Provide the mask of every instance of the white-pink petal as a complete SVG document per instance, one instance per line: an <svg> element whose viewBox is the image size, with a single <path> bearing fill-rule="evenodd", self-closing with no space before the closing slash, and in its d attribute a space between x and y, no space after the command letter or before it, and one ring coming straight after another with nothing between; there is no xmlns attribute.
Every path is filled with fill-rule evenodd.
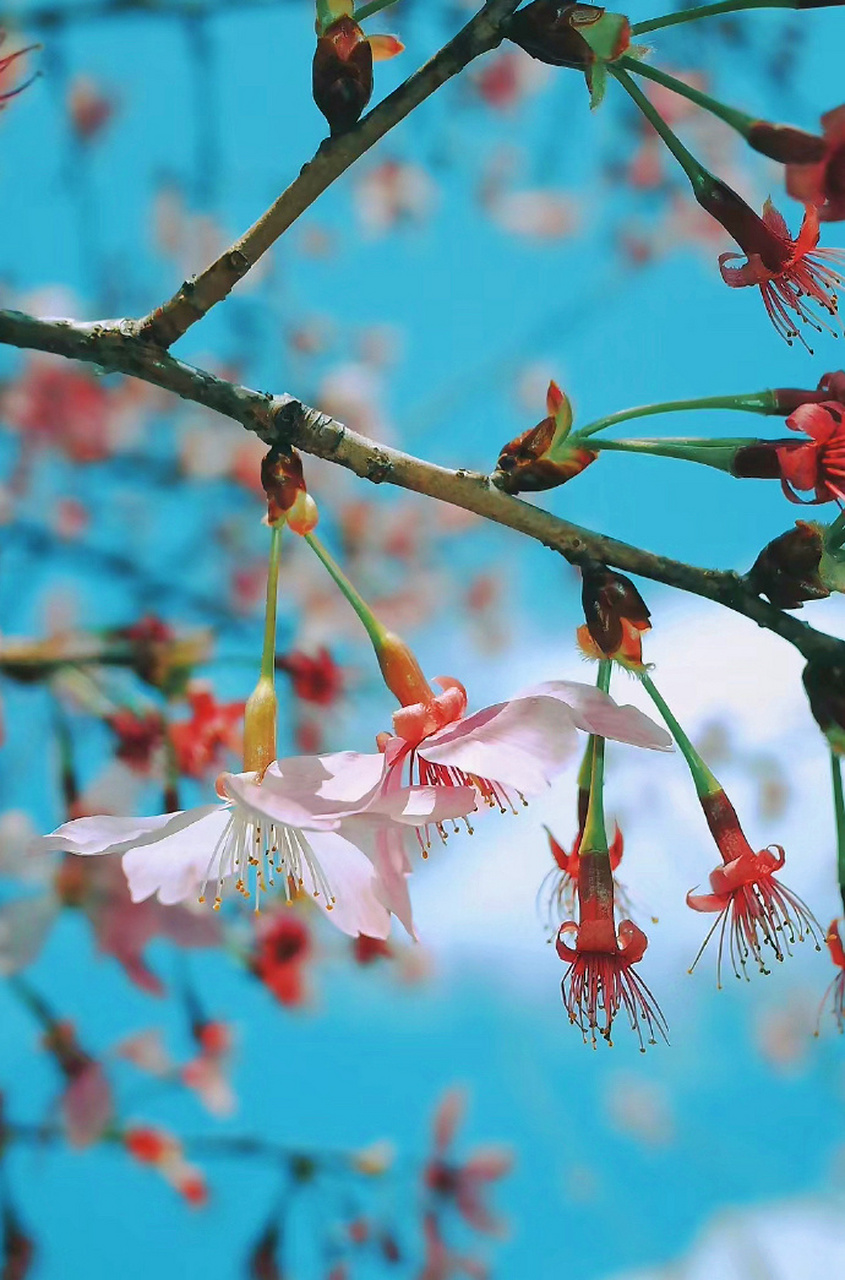
<svg viewBox="0 0 845 1280"><path fill-rule="evenodd" d="M644 748L666 751L674 750L671 735L643 712L629 704L619 705L612 697L593 685L568 681L548 681L533 687L520 696L533 695L558 699L570 709L572 721L579 729L609 739Z"/></svg>
<svg viewBox="0 0 845 1280"><path fill-rule="evenodd" d="M572 717L559 700L551 697L523 697L489 707L439 731L421 743L418 752L425 760L459 769L466 773L497 782L524 794L541 791L577 750L578 742Z"/></svg>
<svg viewBox="0 0 845 1280"><path fill-rule="evenodd" d="M383 939L389 935L391 924L385 890L376 867L354 840L336 832L309 832L309 843L330 887L334 901L330 905L320 886L316 884L308 866L303 867L303 889L324 912L333 925L353 938L360 933Z"/></svg>
<svg viewBox="0 0 845 1280"><path fill-rule="evenodd" d="M185 818L191 815L191 821L183 822L154 841L130 849L123 855L123 867L133 901L140 902L156 893L162 904L171 905L197 895L206 877L214 881L220 873L221 857L225 854L227 829L231 826L233 810L230 805L213 805L186 811L181 816ZM231 874L231 867L222 874Z"/></svg>

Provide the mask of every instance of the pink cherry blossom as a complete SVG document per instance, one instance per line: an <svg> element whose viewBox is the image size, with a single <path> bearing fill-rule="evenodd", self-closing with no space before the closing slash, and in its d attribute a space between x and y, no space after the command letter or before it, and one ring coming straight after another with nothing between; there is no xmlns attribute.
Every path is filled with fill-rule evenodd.
<svg viewBox="0 0 845 1280"><path fill-rule="evenodd" d="M365 849L378 827L415 827L464 815L473 809L476 797L470 788L405 787L379 790L383 758L348 752L324 757L299 757L273 763L259 783L257 773L220 774L217 787L223 803L146 818L125 818L103 815L72 820L36 843L40 851L63 850L80 855L121 854L132 901L143 901L156 893L161 903L172 904L197 895L204 901L206 885L214 884L214 905L219 907L226 882L234 880L236 890L248 898L253 888L257 908L261 894L279 882L287 897L308 894L338 928L347 933L386 937L390 928L389 894Z"/></svg>
<svg viewBox="0 0 845 1280"><path fill-rule="evenodd" d="M542 791L578 749L578 730L646 748L671 751L671 737L634 706L621 706L595 686L565 681L552 681L537 685L507 701L466 717L467 697L463 686L455 679L440 676L434 681L443 691L430 702L403 707L393 715L394 735L385 741L386 779L397 778L407 762L411 778L435 787L475 787L485 805L505 811L525 795Z"/></svg>

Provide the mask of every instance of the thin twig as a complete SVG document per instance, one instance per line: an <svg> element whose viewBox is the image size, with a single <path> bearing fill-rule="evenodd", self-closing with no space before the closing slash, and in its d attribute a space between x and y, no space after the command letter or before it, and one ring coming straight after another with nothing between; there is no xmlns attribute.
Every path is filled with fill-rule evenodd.
<svg viewBox="0 0 845 1280"><path fill-rule="evenodd" d="M480 12L426 64L412 75L347 133L326 139L298 176L254 224L210 266L181 286L174 296L136 323L135 332L144 340L166 349L227 295L292 223L350 166L435 91L479 55L498 46L503 38L503 22L515 9L520 0L490 0Z"/></svg>
<svg viewBox="0 0 845 1280"><path fill-rule="evenodd" d="M293 444L304 452L333 462L374 483L388 483L462 508L526 535L561 554L572 564L597 561L713 601L743 615L794 645L806 657L845 662L845 643L816 629L760 598L739 574L693 566L585 529L497 489L488 475L463 469L452 470L374 442L289 395L273 396L232 383L185 363L137 338L131 322L82 323L69 320L42 320L17 312L0 310L0 343L48 352L98 365L105 370L134 376L237 421L269 444Z"/></svg>

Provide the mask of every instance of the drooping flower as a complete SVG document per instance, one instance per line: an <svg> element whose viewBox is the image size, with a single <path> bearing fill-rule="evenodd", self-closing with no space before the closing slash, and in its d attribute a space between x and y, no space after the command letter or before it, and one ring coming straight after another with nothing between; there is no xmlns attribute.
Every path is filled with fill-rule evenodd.
<svg viewBox="0 0 845 1280"><path fill-rule="evenodd" d="M467 695L461 683L450 677L438 677L432 682L443 691L424 702L406 704L393 715L394 735L383 741L387 779L395 777L407 763L411 777L423 784L438 787L474 786L484 804L503 812L514 809L514 799L543 790L577 750L579 730L637 746L660 750L670 749L670 736L632 705L622 706L593 686L571 681L550 681L535 686L510 699L466 717Z"/></svg>
<svg viewBox="0 0 845 1280"><path fill-rule="evenodd" d="M813 164L789 164L786 168L786 188L788 193L806 205L814 205L822 222L845 220L845 104L821 115L821 122L826 148L824 156Z"/></svg>
<svg viewBox="0 0 845 1280"><path fill-rule="evenodd" d="M340 930L354 935L361 932L384 937L389 931L388 896L374 867L360 847L369 828L399 824L413 827L463 815L475 806L470 788L451 791L429 787L396 789L389 794L374 794L373 778L381 775L382 759L349 752L332 756L292 758L274 763L259 782L257 773L221 774L216 787L223 803L148 818L86 817L70 821L36 843L41 851L62 850L81 855L120 854L133 901L142 901L154 894L166 905L182 901L214 885L214 907L220 906L225 885L232 879L237 892L257 899L278 881L288 899L303 893L310 896Z"/></svg>
<svg viewBox="0 0 845 1280"><path fill-rule="evenodd" d="M580 870L580 849L583 833L583 825L576 835L570 850L566 850L555 838L548 828L544 826L554 864L544 882L551 881L547 914L550 922L554 915L558 921L563 912L571 916L573 912ZM622 834L617 824L614 829L614 835L609 847L610 869L615 872L622 860L624 843ZM617 900L621 892L619 885L615 883L614 887Z"/></svg>
<svg viewBox="0 0 845 1280"><path fill-rule="evenodd" d="M845 262L843 250L818 249L819 219L817 209L807 205L798 238L792 239L783 217L768 199L764 206L762 218L757 218L749 208L750 218L744 218L739 232L728 226L747 256L747 261L741 266L727 266L728 262L742 255L725 252L718 257L723 281L732 288L759 286L767 312L777 332L791 345L795 337L805 342L796 325L806 325L818 331L838 332L819 313L819 309L833 319L839 314L837 292L845 282L841 273L833 264Z"/></svg>
<svg viewBox="0 0 845 1280"><path fill-rule="evenodd" d="M557 942L558 956L569 965L561 984L563 999L571 1022L579 1027L585 1042L596 1046L597 1033L611 1045L612 1023L620 1013L624 1013L639 1040L641 1050L645 1050L645 1043L654 1044L658 1033L668 1043L668 1029L662 1013L650 991L632 967L642 959L648 944L647 936L631 920L623 920L615 930L611 918L586 919L582 901L582 922L566 921L560 927ZM574 947L565 939L574 935Z"/></svg>
<svg viewBox="0 0 845 1280"><path fill-rule="evenodd" d="M774 877L786 862L782 846L773 845L756 853L750 846L740 826L736 812L722 789L699 797L709 827L724 860L710 875L711 894L687 893L687 903L694 911L719 913L690 969L695 966L714 932L719 928L719 944L717 962L717 982L721 987L721 966L726 932L728 937L730 959L736 976L748 978L747 964L751 959L763 974L768 972L764 947L770 948L770 957L781 962L795 943L809 936L819 949L820 927L806 904Z"/></svg>
<svg viewBox="0 0 845 1280"><path fill-rule="evenodd" d="M463 1162L457 1162L450 1154L457 1128L465 1112L465 1097L461 1090L449 1090L440 1101L433 1122L434 1151L423 1171L423 1184L438 1202L452 1204L468 1225L486 1234L501 1234L502 1222L491 1212L484 1199L486 1187L506 1175L512 1167L513 1157L509 1151L499 1148L482 1148L475 1151Z"/></svg>
<svg viewBox="0 0 845 1280"><path fill-rule="evenodd" d="M845 1031L845 953L838 920L834 919L830 924L825 936L825 942L828 948L832 962L838 971L828 987L822 1000L820 1013L830 999L832 1012L840 1032Z"/></svg>
<svg viewBox="0 0 845 1280"><path fill-rule="evenodd" d="M819 404L806 404L798 408L786 419L786 424L792 431L804 431L811 439L797 444L785 444L777 449L783 492L791 502L817 504L835 500L845 505L845 408L834 400ZM795 490L814 491L814 498L802 499Z"/></svg>

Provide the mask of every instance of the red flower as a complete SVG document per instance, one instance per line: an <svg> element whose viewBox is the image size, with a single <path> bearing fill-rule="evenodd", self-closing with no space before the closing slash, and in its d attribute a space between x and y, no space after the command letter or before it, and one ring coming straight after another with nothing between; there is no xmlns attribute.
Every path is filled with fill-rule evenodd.
<svg viewBox="0 0 845 1280"><path fill-rule="evenodd" d="M241 740L240 727L244 712L245 702L219 703L210 689L198 683L189 687L188 698L192 716L188 721L171 725L170 735L180 773L200 779L212 768L219 769L221 753L226 750L237 751Z"/></svg>
<svg viewBox="0 0 845 1280"><path fill-rule="evenodd" d="M834 318L838 313L837 289L845 283L841 274L827 264L843 262L843 250L817 249L819 236L819 214L813 206L807 205L797 240L792 239L782 216L767 199L761 219L743 220L740 231L741 239L731 230L747 255L746 263L737 267L725 266L728 261L742 255L724 252L718 259L724 282L733 288L759 286L768 315L777 331L791 346L794 337L804 341L795 325L804 323L819 332L823 329L837 332L808 305L813 303Z"/></svg>
<svg viewBox="0 0 845 1280"><path fill-rule="evenodd" d="M305 923L295 914L285 911L268 922L259 924L258 949L251 962L251 970L265 985L282 1005L291 1006L302 1004L306 1000L305 967L312 954L311 935Z"/></svg>
<svg viewBox="0 0 845 1280"><path fill-rule="evenodd" d="M748 979L747 962L752 957L761 973L768 973L762 948L767 945L778 962L790 954L792 945L804 940L805 934L817 941L817 922L803 901L774 878L774 873L784 867L785 851L777 844L755 853L741 830L735 810L722 790L700 799L706 818L723 858L723 864L710 874L711 893L700 895L690 892L687 896L687 905L698 911L719 913L691 968L691 972L720 923L717 981L721 987L721 965L725 935L728 928L730 955L736 976Z"/></svg>
<svg viewBox="0 0 845 1280"><path fill-rule="evenodd" d="M792 431L803 431L811 438L805 442L783 444L776 450L784 493L791 502L817 504L835 500L845 504L845 410L839 402L827 401L820 404L804 404L787 418L786 424ZM815 491L815 498L802 499L795 490Z"/></svg>
<svg viewBox="0 0 845 1280"><path fill-rule="evenodd" d="M423 1171L424 1185L440 1199L451 1201L464 1220L478 1231L496 1235L501 1229L501 1222L490 1211L483 1199L484 1188L487 1184L504 1176L512 1167L512 1156L505 1150L493 1148L478 1149L462 1165L452 1161L449 1156L456 1130L465 1109L465 1098L460 1090L449 1090L442 1099L435 1114L433 1126L435 1152Z"/></svg>
<svg viewBox="0 0 845 1280"><path fill-rule="evenodd" d="M578 1025L585 1042L590 1041L595 1048L597 1031L611 1046L612 1023L620 1011L624 1010L644 1052L644 1030L650 1044L656 1043L656 1031L668 1042L668 1029L664 1018L652 994L632 968L643 957L648 945L646 935L630 920L621 921L617 934L610 920L598 918L585 920L579 925L572 921L564 922L560 928L557 941L558 956L569 965L561 984L563 999L572 1023ZM575 933L575 948L564 942L565 935Z"/></svg>
<svg viewBox="0 0 845 1280"><path fill-rule="evenodd" d="M832 1009L840 1034L845 1028L845 951L839 929L838 921L834 919L831 923L825 936L825 941L830 953L831 960L838 970L836 975L830 984L822 1000L822 1010L827 1002L828 998L832 996Z"/></svg>
<svg viewBox="0 0 845 1280"><path fill-rule="evenodd" d="M343 668L336 663L328 649L322 647L312 656L298 650L292 650L288 655L276 657L276 667L290 676L294 693L300 700L322 706L330 706L339 699L344 690Z"/></svg>
<svg viewBox="0 0 845 1280"><path fill-rule="evenodd" d="M805 204L816 206L820 221L837 221L845 219L845 104L821 115L821 123L827 150L819 162L811 164L789 164L786 168L786 188L788 193Z"/></svg>
<svg viewBox="0 0 845 1280"><path fill-rule="evenodd" d="M115 755L131 768L140 772L147 772L151 769L153 755L164 741L164 725L161 717L155 710L140 716L127 709L121 709L109 718L108 722L118 741Z"/></svg>

